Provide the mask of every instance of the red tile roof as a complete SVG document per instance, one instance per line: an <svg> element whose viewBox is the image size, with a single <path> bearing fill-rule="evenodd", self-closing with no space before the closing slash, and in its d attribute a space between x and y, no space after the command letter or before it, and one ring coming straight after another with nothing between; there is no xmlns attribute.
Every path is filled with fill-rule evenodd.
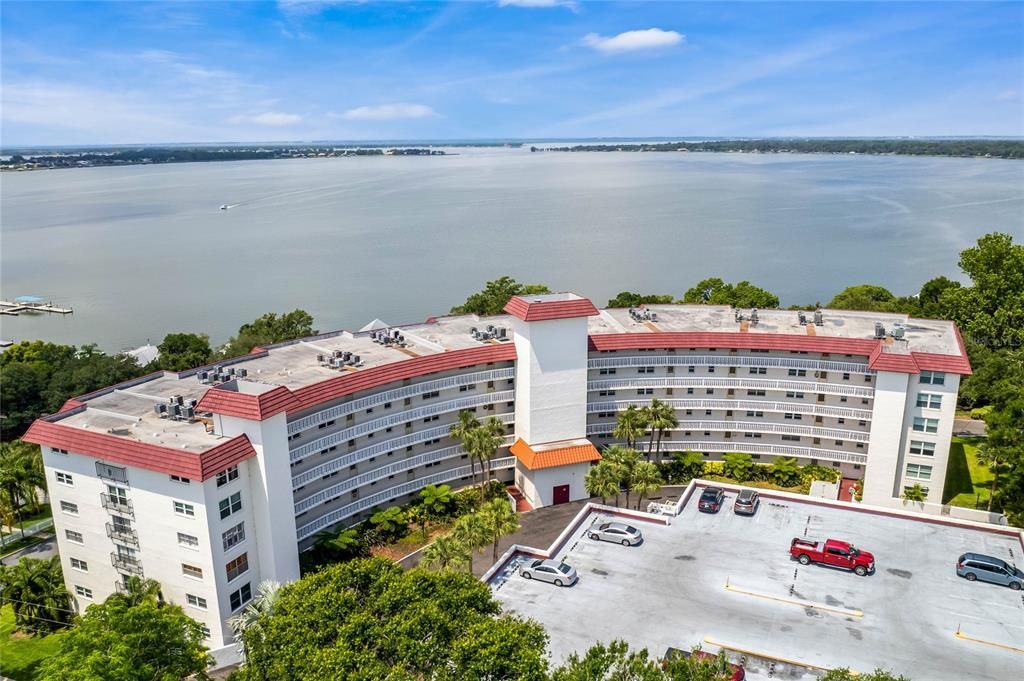
<svg viewBox="0 0 1024 681"><path fill-rule="evenodd" d="M530 322L581 317L586 317L599 314L598 310L590 300L585 298L576 298L568 300L530 300L529 297L513 296L504 307L504 311L524 321Z"/></svg>
<svg viewBox="0 0 1024 681"><path fill-rule="evenodd" d="M93 456L99 459L168 474L173 474L196 480L206 480L225 468L257 454L246 435L234 437L212 448L199 453L139 442L125 437L68 426L42 418L35 421L22 438L28 442L64 449L75 453Z"/></svg>
<svg viewBox="0 0 1024 681"><path fill-rule="evenodd" d="M259 421L265 420L285 411L294 411L298 409L298 401L292 391L281 385L261 394L249 394L214 386L209 389L200 400L196 407L197 411L207 411L218 414Z"/></svg>
<svg viewBox="0 0 1024 681"><path fill-rule="evenodd" d="M714 332L663 332L651 333L598 334L590 336L590 350L700 348L791 350L869 356L878 345L878 341L867 339L858 339L771 333Z"/></svg>
<svg viewBox="0 0 1024 681"><path fill-rule="evenodd" d="M510 447L510 451L528 470L534 470L567 465L597 461L602 458L595 446L589 442L585 444L574 444L563 447L535 450L520 438Z"/></svg>
<svg viewBox="0 0 1024 681"><path fill-rule="evenodd" d="M360 391L370 389L390 383L433 373L458 369L486 363L516 360L516 351L512 342L457 350L398 361L384 365L347 373L295 390L294 394L298 400L298 409L304 409Z"/></svg>

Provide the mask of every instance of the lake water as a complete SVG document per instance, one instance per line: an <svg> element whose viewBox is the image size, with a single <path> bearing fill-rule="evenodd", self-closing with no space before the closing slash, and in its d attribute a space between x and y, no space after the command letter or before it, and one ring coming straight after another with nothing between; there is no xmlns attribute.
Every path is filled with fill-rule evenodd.
<svg viewBox="0 0 1024 681"><path fill-rule="evenodd" d="M4 299L33 294L75 307L75 315L0 317L0 338L18 340L38 338L73 344L96 342L109 351L130 348L173 331L203 332L220 342L261 313L302 307L314 315L319 330L356 329L377 316L389 323L414 322L445 311L501 273L592 297L600 305L621 289L680 295L704 276L750 280L779 294L784 305L827 300L846 285L871 282L900 293L912 293L934 275L958 276L957 254L989 230L1007 231L1024 240L1024 164L1018 161L896 157L658 153L531 153L526 149L461 149L457 156L309 159L76 169L5 174L0 179L0 283Z"/></svg>

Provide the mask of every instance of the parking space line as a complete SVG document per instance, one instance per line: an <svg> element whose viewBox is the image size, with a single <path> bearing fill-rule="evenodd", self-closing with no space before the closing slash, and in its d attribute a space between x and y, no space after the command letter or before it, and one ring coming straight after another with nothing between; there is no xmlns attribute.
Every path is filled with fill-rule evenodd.
<svg viewBox="0 0 1024 681"><path fill-rule="evenodd" d="M861 618L865 615L862 610L842 608L820 604L813 601L777 596L761 592L736 587L730 584L728 577L724 588L729 591L759 598L776 601L787 604L840 614L845 616Z"/></svg>
<svg viewBox="0 0 1024 681"><path fill-rule="evenodd" d="M977 638L963 634L958 625L958 629L953 633L957 638L982 644L991 646L1018 653L1024 653L1024 648L1020 648L1000 643Z"/></svg>
<svg viewBox="0 0 1024 681"><path fill-rule="evenodd" d="M730 644L717 641L706 635L704 642L718 647L752 657L779 662L794 666L826 672L831 671L831 668L769 654L744 648ZM859 674L853 671L854 675L859 675Z"/></svg>

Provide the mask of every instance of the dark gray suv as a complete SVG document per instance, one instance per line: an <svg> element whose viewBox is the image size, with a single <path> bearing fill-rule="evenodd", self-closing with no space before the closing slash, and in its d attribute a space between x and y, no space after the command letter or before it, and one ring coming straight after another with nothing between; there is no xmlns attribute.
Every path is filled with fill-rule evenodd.
<svg viewBox="0 0 1024 681"><path fill-rule="evenodd" d="M974 581L978 580L1006 586L1019 591L1024 587L1024 571L998 558L975 553L964 553L957 561L957 574L969 581Z"/></svg>

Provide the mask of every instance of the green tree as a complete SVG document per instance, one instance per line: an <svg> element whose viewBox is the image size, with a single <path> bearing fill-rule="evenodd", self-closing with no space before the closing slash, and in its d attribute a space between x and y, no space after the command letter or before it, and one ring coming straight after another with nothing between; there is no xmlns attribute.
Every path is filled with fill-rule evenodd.
<svg viewBox="0 0 1024 681"><path fill-rule="evenodd" d="M746 453L738 452L729 452L724 455L723 460L723 471L726 476L739 482L743 482L750 479L754 466L751 455Z"/></svg>
<svg viewBox="0 0 1024 681"><path fill-rule="evenodd" d="M160 583L156 580L143 578L136 576L130 576L125 582L125 588L121 591L113 594L107 599L119 599L125 602L129 606L137 605L147 600L163 601Z"/></svg>
<svg viewBox="0 0 1024 681"><path fill-rule="evenodd" d="M564 664L554 670L551 675L551 681L665 681L666 677L657 660L650 657L646 649L639 651L631 651L626 641L616 640L607 644L597 643L582 654L572 653Z"/></svg>
<svg viewBox="0 0 1024 681"><path fill-rule="evenodd" d="M646 461L640 461L633 467L629 482L629 490L637 494L637 511L641 508L644 497L659 489L663 483L658 467L655 463Z"/></svg>
<svg viewBox="0 0 1024 681"><path fill-rule="evenodd" d="M457 422L450 427L449 436L459 441L470 458L472 480L476 485L476 468L477 454L476 449L480 442L474 434L480 427L480 422L470 410L463 410L459 413Z"/></svg>
<svg viewBox="0 0 1024 681"><path fill-rule="evenodd" d="M446 516L450 512L455 500L450 486L444 484L440 485L429 484L420 491L420 505L423 510L424 525L422 530L425 538L428 533L428 524Z"/></svg>
<svg viewBox="0 0 1024 681"><path fill-rule="evenodd" d="M397 506L393 506L378 511L371 515L370 520L371 525L380 533L382 538L385 542L399 539L408 531L408 520L403 509Z"/></svg>
<svg viewBox="0 0 1024 681"><path fill-rule="evenodd" d="M384 559L363 559L329 566L282 588L273 609L256 632L243 634L248 662L239 672L242 679L265 681L299 681L327 679L509 679L542 680L547 669L542 649L546 638L541 625L500 614L501 609L487 585L468 574L414 568L407 571Z"/></svg>
<svg viewBox="0 0 1024 681"><path fill-rule="evenodd" d="M0 492L20 523L22 516L22 508L27 505L36 506L38 492L45 489L45 476L42 465L39 447L19 440L0 443ZM24 532L22 527L21 533L24 539Z"/></svg>
<svg viewBox="0 0 1024 681"><path fill-rule="evenodd" d="M703 455L700 452L688 451L687 452L677 453L673 456L674 460L678 466L682 477L682 481L686 482L695 478L701 477L705 471L705 463Z"/></svg>
<svg viewBox="0 0 1024 681"><path fill-rule="evenodd" d="M992 510L993 502L997 498L997 491L1000 475L1007 467L1012 466L1016 469L1024 468L1024 390L1020 390L1015 399L1005 404L996 405L985 417L987 438L977 449L978 460L992 472L993 478L988 510ZM1017 508L1011 502L1010 509L1012 513Z"/></svg>
<svg viewBox="0 0 1024 681"><path fill-rule="evenodd" d="M209 679L205 671L211 660L202 643L204 636L202 625L186 615L181 607L160 603L151 597L133 605L125 599L112 597L103 603L89 606L84 615L78 618L75 626L61 637L59 651L43 663L36 678L40 681L178 681L187 677L194 679Z"/></svg>
<svg viewBox="0 0 1024 681"><path fill-rule="evenodd" d="M666 434L678 426L678 420L672 406L654 397L646 408L645 420L651 433L652 441L649 445L649 453L651 449L651 444L655 445L655 461L661 461L661 441ZM653 440L656 435L656 441Z"/></svg>
<svg viewBox="0 0 1024 681"><path fill-rule="evenodd" d="M977 245L962 251L959 262L960 269L971 278L972 285L965 287L949 287L941 292L939 304L960 327L969 341L993 348L1024 346L1024 245L1014 244L1012 236L1004 233L990 233L978 239Z"/></svg>
<svg viewBox="0 0 1024 681"><path fill-rule="evenodd" d="M888 312L895 311L893 308L896 298L890 291L880 286L867 284L861 284L847 287L839 293L828 303L827 307L832 309L843 310L870 311L883 311Z"/></svg>
<svg viewBox="0 0 1024 681"><path fill-rule="evenodd" d="M819 681L910 681L909 678L901 675L897 676L890 672L881 669L877 669L873 672L864 674L853 672L849 668L831 669L821 677Z"/></svg>
<svg viewBox="0 0 1024 681"><path fill-rule="evenodd" d="M209 344L209 338L204 334L180 333L167 334L158 347L159 355L155 362L157 368L173 371L181 371L209 364L213 356L213 352Z"/></svg>
<svg viewBox="0 0 1024 681"><path fill-rule="evenodd" d="M496 562L499 556L498 549L501 538L518 530L520 526L517 513L508 499L496 498L484 504L479 513L492 542L492 561Z"/></svg>
<svg viewBox="0 0 1024 681"><path fill-rule="evenodd" d="M669 294L640 294L628 291L624 291L619 293L613 298L609 300L606 307L611 308L623 308L638 307L643 305L660 304L672 304L675 298Z"/></svg>
<svg viewBox="0 0 1024 681"><path fill-rule="evenodd" d="M491 529L480 512L476 511L457 518L452 528L451 534L459 544L470 551L470 563L466 566L468 572L472 573L472 552L481 551L491 543L492 538Z"/></svg>
<svg viewBox="0 0 1024 681"><path fill-rule="evenodd" d="M464 545L456 535L448 534L439 537L424 549L422 561L423 567L432 567L443 570L448 569L454 570L471 569L472 557L472 549Z"/></svg>
<svg viewBox="0 0 1024 681"><path fill-rule="evenodd" d="M262 625L273 612L282 585L274 580L263 580L257 587L253 597L243 610L228 619L227 624L237 641L241 641L243 645L243 657L245 653L245 641L253 639Z"/></svg>
<svg viewBox="0 0 1024 681"><path fill-rule="evenodd" d="M507 275L486 283L482 291L470 295L462 305L456 306L451 309L451 314L474 314L484 316L488 316L501 314L504 307L512 296L551 293L547 286L540 284L522 284Z"/></svg>
<svg viewBox="0 0 1024 681"><path fill-rule="evenodd" d="M755 308L762 309L777 308L779 304L779 298L766 290L756 286L747 281L742 281L734 285L724 282L721 278L713 277L701 281L685 292L681 302L691 304L728 305L739 308Z"/></svg>
<svg viewBox="0 0 1024 681"><path fill-rule="evenodd" d="M905 489L902 498L904 501L917 502L924 502L926 499L926 494L923 488L920 484L915 483L912 487Z"/></svg>
<svg viewBox="0 0 1024 681"><path fill-rule="evenodd" d="M220 354L227 358L246 355L255 347L316 335L317 331L313 327L313 318L307 311L298 309L279 315L275 313L266 313L252 322L244 324L240 327L236 336L230 339Z"/></svg>
<svg viewBox="0 0 1024 681"><path fill-rule="evenodd" d="M72 619L71 600L65 586L59 557L55 556L48 559L21 558L15 565L0 566L0 604L10 603L14 614L16 627L29 632L50 632L69 625Z"/></svg>
<svg viewBox="0 0 1024 681"><path fill-rule="evenodd" d="M941 302L942 296L947 290L961 288L961 283L940 275L928 281L922 287L918 296L918 303L920 308L919 315L925 318L947 318L948 314Z"/></svg>
<svg viewBox="0 0 1024 681"><path fill-rule="evenodd" d="M617 445L611 445L602 452L603 460L607 461L612 468L617 474L620 487L624 489L626 494L626 508L630 507L631 482L637 465L641 463L641 457L635 450Z"/></svg>
<svg viewBox="0 0 1024 681"><path fill-rule="evenodd" d="M368 548L357 528L347 528L339 531L330 529L319 532L314 538L314 544L313 551L320 554L319 558L323 561L340 561L368 555Z"/></svg>
<svg viewBox="0 0 1024 681"><path fill-rule="evenodd" d="M601 498L603 504L607 498L614 496L618 507L618 501L621 490L621 484L619 472L613 464L606 460L602 460L588 470L585 476L584 484L588 494Z"/></svg>
<svg viewBox="0 0 1024 681"><path fill-rule="evenodd" d="M634 405L629 405L626 409L618 413L616 425L613 431L613 436L618 439L625 440L626 446L631 449L635 447L638 438L643 436L647 430L647 425L646 414L641 409Z"/></svg>
<svg viewBox="0 0 1024 681"><path fill-rule="evenodd" d="M801 477L801 470L795 457L778 457L769 467L771 476L773 481L780 486L789 487L799 484Z"/></svg>

